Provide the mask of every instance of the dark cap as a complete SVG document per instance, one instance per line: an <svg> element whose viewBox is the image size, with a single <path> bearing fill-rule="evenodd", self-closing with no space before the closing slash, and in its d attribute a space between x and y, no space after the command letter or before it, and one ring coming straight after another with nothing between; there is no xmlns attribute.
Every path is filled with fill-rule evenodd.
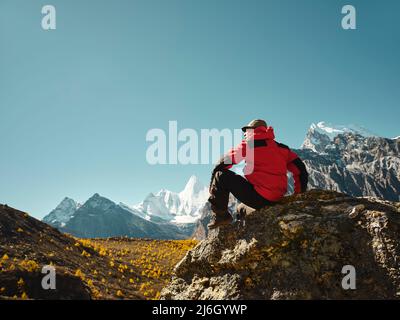
<svg viewBox="0 0 400 320"><path fill-rule="evenodd" d="M242 131L244 132L248 129L254 129L258 127L263 126L267 127L267 125L266 121L259 119L255 119L257 120L252 120L250 123L243 127L242 126Z"/></svg>

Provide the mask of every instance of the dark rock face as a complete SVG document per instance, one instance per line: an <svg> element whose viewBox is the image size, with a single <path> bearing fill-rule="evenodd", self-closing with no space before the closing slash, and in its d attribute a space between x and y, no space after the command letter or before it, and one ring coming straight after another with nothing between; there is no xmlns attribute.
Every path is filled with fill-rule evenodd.
<svg viewBox="0 0 400 320"><path fill-rule="evenodd" d="M294 150L304 161L309 172L309 185L310 187L336 191L348 194L354 196L370 196L392 201L400 201L400 139L389 139L378 137L364 137L358 134L348 133L338 135L332 141L326 136L317 132L313 132L314 137L319 143L312 146L316 151L310 149Z"/></svg>
<svg viewBox="0 0 400 320"><path fill-rule="evenodd" d="M208 237L187 253L185 257L175 268L176 277L161 293L162 299L400 299L400 204L370 199L358 199L334 192L313 190L304 194L288 197L275 206L256 211L247 216L244 226L234 225L214 230L209 233ZM347 265L353 265L356 271L356 290L345 290L342 286L342 279L347 275L342 273L342 268Z"/></svg>

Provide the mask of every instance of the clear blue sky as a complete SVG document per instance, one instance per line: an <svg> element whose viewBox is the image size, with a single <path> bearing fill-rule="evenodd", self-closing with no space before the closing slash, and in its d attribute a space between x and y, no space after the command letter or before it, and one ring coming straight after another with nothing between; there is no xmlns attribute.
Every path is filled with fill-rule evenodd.
<svg viewBox="0 0 400 320"><path fill-rule="evenodd" d="M180 128L238 128L253 118L264 118L275 128L278 140L296 148L300 145L311 122L323 120L339 124L354 123L364 126L383 136L392 137L399 135L400 67L400 1L352 0L342 1L302 0L246 1L240 0L130 0L70 0L66 1L0 0L0 201L40 217L46 214L67 195L81 202L97 192L114 200L131 204L141 201L149 192L164 188L180 191L191 174L197 174L206 184L212 165L168 166L151 166L146 163L146 132L152 127L167 128L169 120L177 120ZM51 4L57 8L57 30L48 32L41 29L41 6ZM357 31L341 30L341 7L352 3L357 9Z"/></svg>

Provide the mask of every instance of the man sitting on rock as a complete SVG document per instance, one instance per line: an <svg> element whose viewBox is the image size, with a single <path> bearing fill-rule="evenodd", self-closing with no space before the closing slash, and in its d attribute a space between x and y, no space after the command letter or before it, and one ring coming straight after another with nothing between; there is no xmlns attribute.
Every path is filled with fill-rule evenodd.
<svg viewBox="0 0 400 320"><path fill-rule="evenodd" d="M210 195L209 200L215 218L208 226L209 230L232 223L232 217L228 210L229 194L231 193L242 203L252 208L257 209L270 205L279 200L287 193L287 171L292 172L294 179L294 192L299 193L307 190L308 174L305 165L295 152L291 151L288 146L275 141L274 131L272 127L268 126L264 120L253 120L246 126L242 128L244 139L237 147L232 149L226 154L222 158L213 170L210 187ZM229 170L233 165L240 163L243 159L246 163L244 170L244 177Z"/></svg>

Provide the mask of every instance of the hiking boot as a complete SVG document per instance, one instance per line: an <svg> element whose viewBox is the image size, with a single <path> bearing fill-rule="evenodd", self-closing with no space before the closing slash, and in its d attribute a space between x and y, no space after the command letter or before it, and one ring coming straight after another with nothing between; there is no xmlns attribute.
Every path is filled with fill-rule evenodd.
<svg viewBox="0 0 400 320"><path fill-rule="evenodd" d="M230 212L226 212L222 215L216 215L215 220L208 224L208 229L211 230L221 226L228 225L232 223L232 216L228 213Z"/></svg>

